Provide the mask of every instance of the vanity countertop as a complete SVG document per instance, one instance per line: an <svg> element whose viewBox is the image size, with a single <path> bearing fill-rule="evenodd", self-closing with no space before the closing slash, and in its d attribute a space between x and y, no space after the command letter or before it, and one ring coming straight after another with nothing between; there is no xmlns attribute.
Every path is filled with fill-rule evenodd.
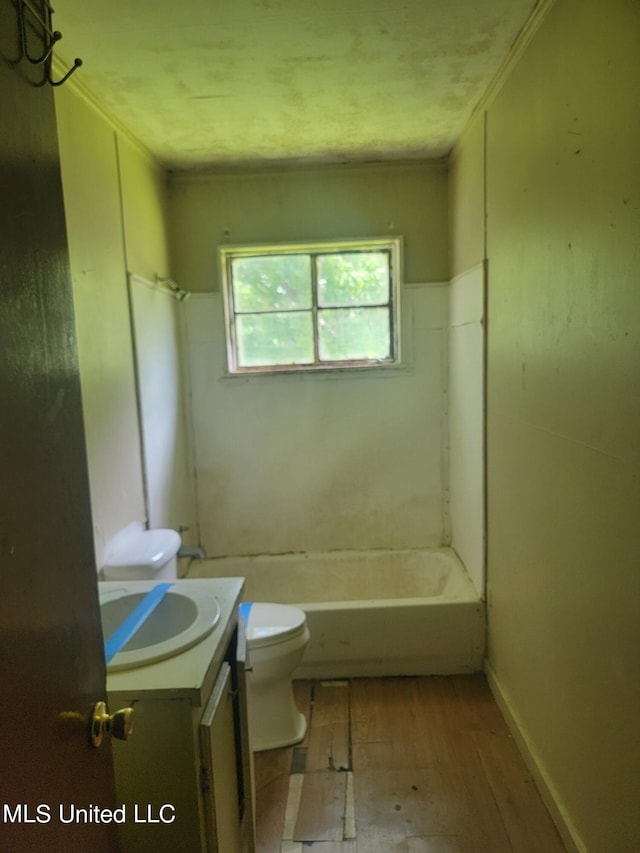
<svg viewBox="0 0 640 853"><path fill-rule="evenodd" d="M107 674L107 691L112 700L123 700L127 702L135 698L188 698L194 706L201 706L210 692L236 626L238 609L244 585L243 578L193 579L178 580L174 581L177 591L181 587L192 590L200 590L216 597L220 607L220 618L212 632L195 645L171 657L146 665ZM125 586L132 591L146 592L156 585L153 581L99 582L99 593L108 592Z"/></svg>

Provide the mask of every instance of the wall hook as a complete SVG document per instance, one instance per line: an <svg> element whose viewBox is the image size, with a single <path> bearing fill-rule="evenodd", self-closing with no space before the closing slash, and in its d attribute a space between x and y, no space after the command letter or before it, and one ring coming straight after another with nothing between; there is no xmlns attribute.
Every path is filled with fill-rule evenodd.
<svg viewBox="0 0 640 853"><path fill-rule="evenodd" d="M51 35L51 39L42 56L34 58L35 57L30 56L27 47L27 41L26 26L22 26L22 54L31 64L41 64L47 61L52 54L56 42L60 40L63 37L59 31L54 31Z"/></svg>
<svg viewBox="0 0 640 853"><path fill-rule="evenodd" d="M78 58L74 59L74 64L60 80L54 81L51 75L51 69L55 45L62 39L62 34L57 30L52 30L52 20L53 10L48 0L40 0L37 9L33 4L33 0L17 0L16 5L19 31L20 59L25 58L33 65L44 65L44 71L43 78L38 85L42 85L47 82L53 86L62 85L82 64L82 60ZM29 36L39 42L42 46L40 55L35 56L30 53L28 47Z"/></svg>
<svg viewBox="0 0 640 853"><path fill-rule="evenodd" d="M50 63L49 61L46 76L48 82L53 86L59 86L63 84L78 68L82 66L83 62L80 58L75 58L73 65L64 75L59 81L54 81L51 77L51 73Z"/></svg>

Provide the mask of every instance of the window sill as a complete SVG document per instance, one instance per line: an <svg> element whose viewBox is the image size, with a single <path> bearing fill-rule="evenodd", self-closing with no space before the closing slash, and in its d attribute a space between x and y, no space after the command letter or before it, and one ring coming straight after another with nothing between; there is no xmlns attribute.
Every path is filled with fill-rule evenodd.
<svg viewBox="0 0 640 853"><path fill-rule="evenodd" d="M291 377L301 377L308 378L312 376L326 379L347 378L371 378L384 376L389 377L395 375L409 375L413 373L412 366L406 363L383 363L370 365L348 366L306 367L255 370L247 369L240 372L233 372L225 371L221 377L221 381L252 380L258 378Z"/></svg>

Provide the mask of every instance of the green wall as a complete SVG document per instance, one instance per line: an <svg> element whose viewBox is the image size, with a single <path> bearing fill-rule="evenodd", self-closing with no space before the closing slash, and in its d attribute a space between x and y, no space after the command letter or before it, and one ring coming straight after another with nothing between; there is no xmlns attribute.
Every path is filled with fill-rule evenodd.
<svg viewBox="0 0 640 853"><path fill-rule="evenodd" d="M442 163L408 163L395 165L330 167L313 169L272 170L263 172L234 172L205 175L174 175L170 183L173 265L174 273L181 286L193 291L219 290L217 245L224 244L297 241L396 235L403 235L405 280L409 282L447 281L449 270L447 222L448 214L447 166Z"/></svg>
<svg viewBox="0 0 640 853"><path fill-rule="evenodd" d="M640 4L621 0L556 0L523 55L462 139L452 159L453 272L480 259L483 194L477 170L486 161L486 242L488 262L487 459L489 673L522 741L577 848L594 853L630 853L640 848L640 740L636 734L640 694L638 651L640 647L640 525L640 290L638 286L638 247L640 243ZM479 127L486 122L486 149Z"/></svg>

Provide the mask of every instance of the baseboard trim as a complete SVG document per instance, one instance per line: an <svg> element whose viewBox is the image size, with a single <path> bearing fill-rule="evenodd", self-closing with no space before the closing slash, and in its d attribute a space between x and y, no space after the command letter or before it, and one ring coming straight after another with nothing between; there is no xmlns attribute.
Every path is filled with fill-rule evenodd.
<svg viewBox="0 0 640 853"><path fill-rule="evenodd" d="M509 696L489 662L485 660L485 672L491 691L520 752L533 778L543 800L569 853L588 853L586 846L580 837L567 812L555 787L537 753L520 723Z"/></svg>

